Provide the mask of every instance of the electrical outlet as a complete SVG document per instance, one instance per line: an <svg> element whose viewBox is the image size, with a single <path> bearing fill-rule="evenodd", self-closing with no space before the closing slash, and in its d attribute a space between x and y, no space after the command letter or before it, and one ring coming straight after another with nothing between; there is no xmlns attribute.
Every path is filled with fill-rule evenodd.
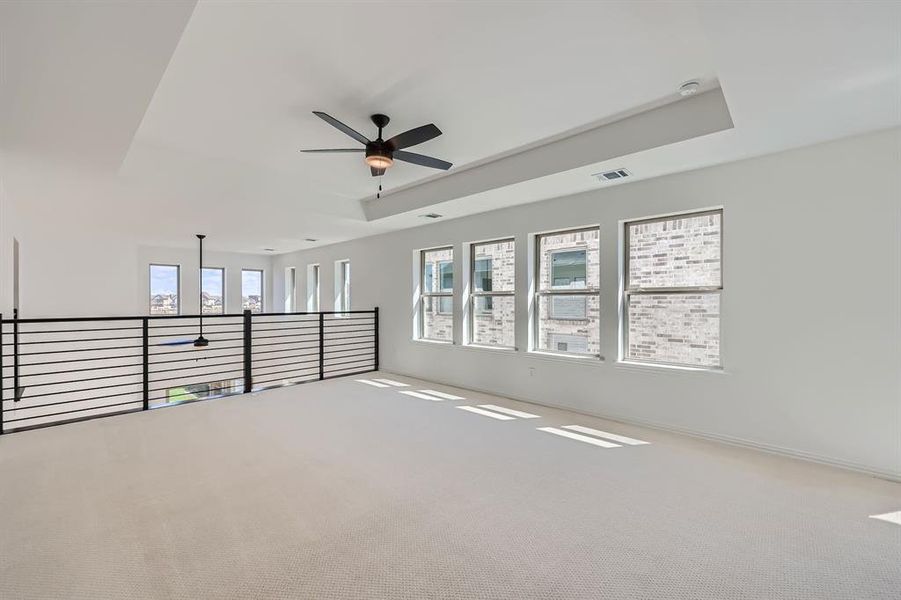
<svg viewBox="0 0 901 600"><path fill-rule="evenodd" d="M534 376L535 374L535 368L533 367L529 367L529 374L530 376Z"/></svg>

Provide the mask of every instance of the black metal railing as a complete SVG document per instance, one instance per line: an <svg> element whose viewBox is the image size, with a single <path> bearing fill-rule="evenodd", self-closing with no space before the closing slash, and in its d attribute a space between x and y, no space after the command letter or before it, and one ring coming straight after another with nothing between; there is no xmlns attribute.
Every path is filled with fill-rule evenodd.
<svg viewBox="0 0 901 600"><path fill-rule="evenodd" d="M204 347L195 346L201 319L199 315L20 319L16 313L13 319L0 319L0 433L35 428L183 403L190 401L362 373L378 370L378 308L368 311L267 313L203 315L203 335L210 343Z"/></svg>

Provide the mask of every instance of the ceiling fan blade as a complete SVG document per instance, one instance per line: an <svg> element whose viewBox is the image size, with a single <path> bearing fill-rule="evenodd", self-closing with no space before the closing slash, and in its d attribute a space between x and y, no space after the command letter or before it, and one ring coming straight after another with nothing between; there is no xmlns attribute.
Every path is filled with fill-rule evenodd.
<svg viewBox="0 0 901 600"><path fill-rule="evenodd" d="M309 153L355 153L364 152L365 148L356 148L352 149L305 149L299 151Z"/></svg>
<svg viewBox="0 0 901 600"><path fill-rule="evenodd" d="M364 136L350 127L339 121L333 117L323 112L317 111L313 111L314 114L336 128L363 144L367 144L371 141Z"/></svg>
<svg viewBox="0 0 901 600"><path fill-rule="evenodd" d="M374 177L380 176L384 174L386 170L385 168L379 169L374 167L370 167L371 175Z"/></svg>
<svg viewBox="0 0 901 600"><path fill-rule="evenodd" d="M448 170L452 165L452 163L432 157L405 151L397 151L393 153L393 158L402 161L422 166L445 170Z"/></svg>
<svg viewBox="0 0 901 600"><path fill-rule="evenodd" d="M396 150L420 144L430 140L442 134L441 130L433 124L430 124L412 129L397 135L386 141L386 143L392 150Z"/></svg>

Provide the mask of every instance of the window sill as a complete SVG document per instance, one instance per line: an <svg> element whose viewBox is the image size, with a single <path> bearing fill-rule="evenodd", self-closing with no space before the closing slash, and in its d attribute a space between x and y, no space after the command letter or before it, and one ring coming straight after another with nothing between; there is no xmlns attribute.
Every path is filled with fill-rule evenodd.
<svg viewBox="0 0 901 600"><path fill-rule="evenodd" d="M633 361L619 360L615 366L619 369L632 370L648 372L686 374L704 374L723 375L728 374L724 369L712 367L696 367Z"/></svg>
<svg viewBox="0 0 901 600"><path fill-rule="evenodd" d="M527 357L554 362L562 362L570 364L582 364L592 366L597 366L602 365L605 361L603 356L595 355L578 355L539 351L533 350L526 353Z"/></svg>
<svg viewBox="0 0 901 600"><path fill-rule="evenodd" d="M430 345L447 346L451 346L454 344L453 341L447 340L435 340L418 338L414 338L410 340L415 343L418 343Z"/></svg>
<svg viewBox="0 0 901 600"><path fill-rule="evenodd" d="M471 350L506 353L515 353L518 349L515 347L497 346L481 344L473 344L463 344L461 347L465 349Z"/></svg>

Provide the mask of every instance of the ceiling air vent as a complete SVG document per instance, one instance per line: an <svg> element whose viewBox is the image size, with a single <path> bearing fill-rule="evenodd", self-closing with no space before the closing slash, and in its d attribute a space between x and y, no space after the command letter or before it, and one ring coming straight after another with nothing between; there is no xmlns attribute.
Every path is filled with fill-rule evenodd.
<svg viewBox="0 0 901 600"><path fill-rule="evenodd" d="M592 175L597 179L602 182L611 181L625 178L630 176L632 174L625 169L617 169L615 170L599 173Z"/></svg>
<svg viewBox="0 0 901 600"><path fill-rule="evenodd" d="M421 218L433 219L437 219L442 217L444 215L442 215L435 213L428 213L426 214L420 215Z"/></svg>

